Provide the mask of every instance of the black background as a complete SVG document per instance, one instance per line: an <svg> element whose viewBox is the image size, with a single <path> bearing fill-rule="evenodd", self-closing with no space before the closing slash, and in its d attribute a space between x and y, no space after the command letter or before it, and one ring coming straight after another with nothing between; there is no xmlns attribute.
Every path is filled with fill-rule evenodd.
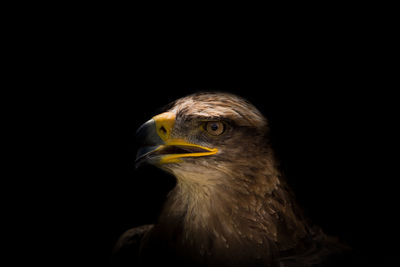
<svg viewBox="0 0 400 267"><path fill-rule="evenodd" d="M387 137L385 125L389 122L393 98L385 92L387 76L391 73L381 60L385 51L377 51L370 42L370 35L359 30L338 31L332 26L317 28L308 33L304 27L293 25L263 32L242 31L241 35L223 28L209 34L188 34L194 31L199 32L200 25L174 33L169 26L156 25L150 29L136 25L131 29L121 20L111 24L105 23L94 27L88 23L68 35L58 34L44 49L47 55L39 74L31 77L38 85L51 91L32 93L43 100L34 104L40 112L41 120L48 130L42 136L49 147L48 163L43 165L50 176L28 184L42 187L35 196L43 210L46 220L36 223L51 235L45 247L66 252L61 261L70 259L72 254L84 255L90 265L108 264L115 241L128 228L155 222L168 192L174 185L174 178L151 166L134 170L136 147L134 134L140 125L157 114L157 110L175 99L200 90L214 90L231 92L246 98L264 113L270 122L273 144L288 180L306 214L329 234L339 237L353 247L363 265L389 265L391 254L393 201L391 191L393 175L387 173L387 153L382 152ZM67 26L57 27L57 32L66 32Z"/></svg>

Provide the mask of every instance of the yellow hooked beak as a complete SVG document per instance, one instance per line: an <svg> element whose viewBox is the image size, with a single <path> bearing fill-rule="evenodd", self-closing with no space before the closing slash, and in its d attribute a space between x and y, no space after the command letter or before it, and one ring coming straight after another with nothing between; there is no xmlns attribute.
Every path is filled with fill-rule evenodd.
<svg viewBox="0 0 400 267"><path fill-rule="evenodd" d="M190 143L181 138L173 138L172 131L175 124L175 114L171 112L165 112L154 117L139 128L137 132L137 137L142 146L138 151L136 159L136 164L137 166L144 162L148 162L154 164L176 163L181 161L181 158L188 157L196 157L207 156L215 154L218 152L218 148L212 148L206 147L196 144Z"/></svg>

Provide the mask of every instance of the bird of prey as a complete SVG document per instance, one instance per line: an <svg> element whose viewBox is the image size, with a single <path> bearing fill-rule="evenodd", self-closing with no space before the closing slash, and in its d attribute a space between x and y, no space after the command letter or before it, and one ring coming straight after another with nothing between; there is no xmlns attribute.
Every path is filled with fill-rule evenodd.
<svg viewBox="0 0 400 267"><path fill-rule="evenodd" d="M254 106L244 99L233 94L216 92L201 92L181 98L172 103L167 110L144 123L136 132L142 147L138 150L136 164L150 163L176 176L177 184L169 194L157 223L128 230L116 244L115 253L116 262L122 266L157 266L163 264L172 264L172 266L320 266L344 247L335 239L327 235L318 227L305 218L279 169L269 141L269 126L267 120Z"/></svg>

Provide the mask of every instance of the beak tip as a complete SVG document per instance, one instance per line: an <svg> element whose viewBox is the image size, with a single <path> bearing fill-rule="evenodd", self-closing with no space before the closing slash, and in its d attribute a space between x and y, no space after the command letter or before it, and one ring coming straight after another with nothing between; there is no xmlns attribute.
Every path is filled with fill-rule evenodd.
<svg viewBox="0 0 400 267"><path fill-rule="evenodd" d="M151 119L142 125L141 125L136 132L136 137L137 143L138 143L142 146L153 146L157 144L162 144L163 142L162 140L157 133L156 128L156 124L154 120L155 119Z"/></svg>

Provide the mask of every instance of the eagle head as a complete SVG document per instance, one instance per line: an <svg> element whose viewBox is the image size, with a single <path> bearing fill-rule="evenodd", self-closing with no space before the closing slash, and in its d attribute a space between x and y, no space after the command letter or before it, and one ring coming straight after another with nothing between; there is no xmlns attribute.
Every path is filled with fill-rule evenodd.
<svg viewBox="0 0 400 267"><path fill-rule="evenodd" d="M165 112L155 116L138 129L137 136L143 146L138 150L136 164L139 165L145 162L155 165L173 174L179 182L216 183L220 182L222 177L238 176L241 172L251 169L255 170L263 164L268 164L264 159L269 150L266 136L268 131L267 122L263 115L251 104L243 98L227 93L199 93L176 100Z"/></svg>

